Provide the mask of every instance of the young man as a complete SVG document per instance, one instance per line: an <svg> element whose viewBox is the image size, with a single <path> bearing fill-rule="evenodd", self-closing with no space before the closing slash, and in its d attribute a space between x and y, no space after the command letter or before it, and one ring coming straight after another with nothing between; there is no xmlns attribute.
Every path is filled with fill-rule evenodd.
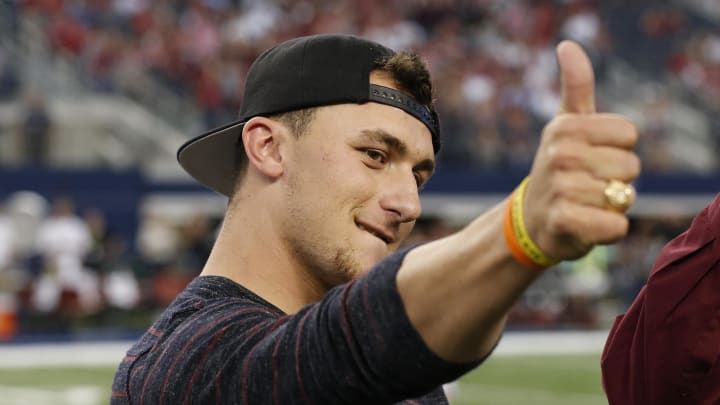
<svg viewBox="0 0 720 405"><path fill-rule="evenodd" d="M563 85L563 111L546 127L529 181L506 203L495 207L452 236L414 248L395 251L421 212L418 191L432 174L439 145L438 121L434 111L429 73L415 55L394 52L375 43L347 35L323 35L290 40L263 53L249 71L240 121L187 142L177 154L181 165L200 182L230 198L223 226L201 276L194 280L123 359L113 384L113 404L207 403L240 404L447 404L440 386L477 366L495 347L512 303L549 263L583 256L595 244L615 241L626 234L630 189L621 182L631 182L639 173L639 161L631 151L636 139L635 127L619 115L595 114L593 74L588 58L575 43L562 43L558 49Z"/></svg>
<svg viewBox="0 0 720 405"><path fill-rule="evenodd" d="M607 341L602 358L603 382L610 405L654 404L659 405L711 405L720 403L720 295L718 291L720 284L720 193L707 207L696 216L688 230L668 243L660 253L647 283L627 312L618 317Z"/></svg>

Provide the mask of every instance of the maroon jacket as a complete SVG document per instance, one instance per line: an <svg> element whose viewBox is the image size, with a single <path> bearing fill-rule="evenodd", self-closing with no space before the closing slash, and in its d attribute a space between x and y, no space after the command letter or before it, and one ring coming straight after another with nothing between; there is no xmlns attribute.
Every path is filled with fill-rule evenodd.
<svg viewBox="0 0 720 405"><path fill-rule="evenodd" d="M657 405L701 405L720 404L720 193L712 203L697 216L688 230L667 244L659 255L648 281L628 311L616 319L605 346L602 358L603 383L610 405L652 404Z"/></svg>

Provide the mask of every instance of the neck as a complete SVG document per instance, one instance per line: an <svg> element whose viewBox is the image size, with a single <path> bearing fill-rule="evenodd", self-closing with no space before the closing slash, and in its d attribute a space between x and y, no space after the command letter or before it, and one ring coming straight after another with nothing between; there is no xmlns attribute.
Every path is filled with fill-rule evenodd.
<svg viewBox="0 0 720 405"><path fill-rule="evenodd" d="M273 217L266 206L254 206L245 202L234 202L228 209L221 231L201 275L214 275L226 277L242 285L288 314L294 313L303 307L321 299L327 291L327 287L311 276L292 256L281 239L274 230Z"/></svg>

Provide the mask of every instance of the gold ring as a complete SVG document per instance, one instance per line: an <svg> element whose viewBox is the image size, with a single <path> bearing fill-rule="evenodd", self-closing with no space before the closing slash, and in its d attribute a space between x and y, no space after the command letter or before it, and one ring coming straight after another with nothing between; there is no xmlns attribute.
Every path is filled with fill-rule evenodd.
<svg viewBox="0 0 720 405"><path fill-rule="evenodd" d="M608 184L604 190L604 195L609 209L620 212L625 212L634 202L636 192L633 186L618 180L609 180Z"/></svg>

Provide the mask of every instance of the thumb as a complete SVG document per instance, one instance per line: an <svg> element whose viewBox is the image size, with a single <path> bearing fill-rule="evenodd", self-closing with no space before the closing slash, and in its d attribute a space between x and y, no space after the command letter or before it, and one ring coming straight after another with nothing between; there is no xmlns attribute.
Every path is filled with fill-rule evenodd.
<svg viewBox="0 0 720 405"><path fill-rule="evenodd" d="M570 41L563 41L557 46L556 51L560 70L561 92L561 102L560 113L568 113L589 114L595 112L594 77L593 69L590 61L586 53L577 43Z"/></svg>

